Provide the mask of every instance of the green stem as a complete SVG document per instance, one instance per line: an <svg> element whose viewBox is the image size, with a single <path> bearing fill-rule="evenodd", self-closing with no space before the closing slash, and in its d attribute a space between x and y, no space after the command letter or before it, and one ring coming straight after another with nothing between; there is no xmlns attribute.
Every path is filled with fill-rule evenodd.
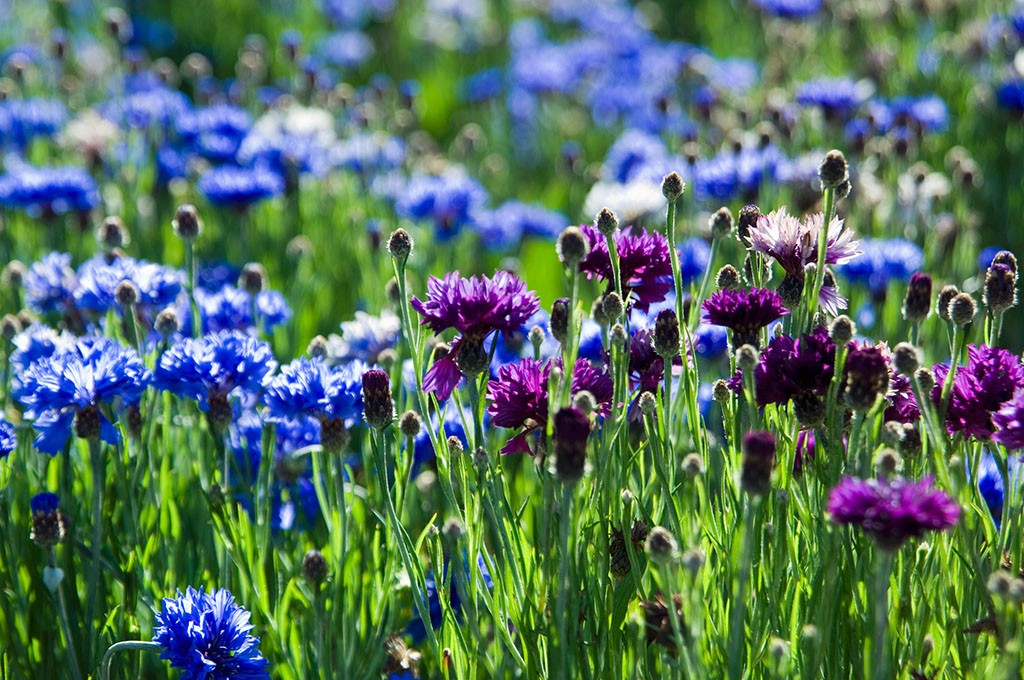
<svg viewBox="0 0 1024 680"><path fill-rule="evenodd" d="M110 646L106 651L102 659L100 680L109 680L110 676L110 670L114 654L127 651L144 651L158 653L162 652L164 648L158 643L150 641L120 641Z"/></svg>
<svg viewBox="0 0 1024 680"><path fill-rule="evenodd" d="M817 309L821 290L824 280L827 255L828 235L830 224L835 206L835 188L830 187L823 190L824 207L822 227L818 235L817 268L815 272L814 284L806 301L806 308L808 316L808 324L812 322L814 314Z"/></svg>
<svg viewBox="0 0 1024 680"><path fill-rule="evenodd" d="M101 567L102 515L104 476L104 464L99 438L88 439L93 482L92 517L92 558L89 574L89 589L87 611L87 625L89 629L89 648L87 657L91 658L96 641L97 629L95 625L96 610L99 592L99 578Z"/></svg>
<svg viewBox="0 0 1024 680"><path fill-rule="evenodd" d="M745 656L743 649L745 637L746 599L746 588L752 564L755 527L754 520L758 505L757 498L751 498L742 510L746 512L743 525L743 532L740 537L741 551L739 570L735 577L734 593L730 607L731 611L729 635L728 676L731 680L739 680L742 675Z"/></svg>
<svg viewBox="0 0 1024 680"><path fill-rule="evenodd" d="M187 292L189 297L192 320L193 337L198 338L202 336L202 322L195 294L196 265L195 261L194 244L192 240L185 240L185 263Z"/></svg>
<svg viewBox="0 0 1024 680"><path fill-rule="evenodd" d="M557 645L553 646L552 650L554 654L550 667L557 670L552 677L570 677L568 670L564 664L568 661L570 654L568 642L568 619L567 606L569 591L571 587L570 566L572 555L570 549L570 533L572 500L575 489L573 482L563 486L559 517L560 525L560 539L561 557L559 571L558 592L556 608L556 616L558 631Z"/></svg>
<svg viewBox="0 0 1024 680"><path fill-rule="evenodd" d="M950 365L944 380L941 395L939 411L939 424L944 425L955 377L963 349L966 336L963 327L956 325L953 328L953 347L950 361Z"/></svg>
<svg viewBox="0 0 1024 680"><path fill-rule="evenodd" d="M707 267L699 290L691 305L691 316L688 324L691 332L695 330L699 322L701 315L701 305L709 290L712 273L720 247L721 239L717 237L712 240L711 250ZM683 318L680 314L680 322L682 323Z"/></svg>
<svg viewBox="0 0 1024 680"><path fill-rule="evenodd" d="M869 677L885 678L889 677L888 671L889 657L886 647L888 620L888 600L887 596L892 562L892 555L884 550L878 549L872 594L874 614L873 619L873 629L871 643L871 655L872 661Z"/></svg>
<svg viewBox="0 0 1024 680"><path fill-rule="evenodd" d="M75 680L80 680L82 676L76 653L64 595L62 583L58 583L57 589L53 594L57 603L58 611L62 632L65 638L66 644L66 651L68 662L72 675ZM56 569L57 565L56 558L52 548L48 549L48 560L50 567Z"/></svg>

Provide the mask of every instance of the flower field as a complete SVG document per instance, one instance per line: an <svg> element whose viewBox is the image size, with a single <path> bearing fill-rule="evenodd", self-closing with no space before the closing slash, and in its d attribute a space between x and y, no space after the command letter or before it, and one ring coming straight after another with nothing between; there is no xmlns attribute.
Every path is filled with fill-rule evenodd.
<svg viewBox="0 0 1024 680"><path fill-rule="evenodd" d="M216 0L208 3L0 0L0 630L0 679L519 678L1024 678L1024 341L1016 255L1024 244L1024 1L946 0Z"/></svg>

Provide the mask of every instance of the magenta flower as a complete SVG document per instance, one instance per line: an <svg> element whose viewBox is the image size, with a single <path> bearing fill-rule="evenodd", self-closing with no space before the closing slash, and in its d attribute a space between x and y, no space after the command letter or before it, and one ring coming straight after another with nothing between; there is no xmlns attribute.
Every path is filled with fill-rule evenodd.
<svg viewBox="0 0 1024 680"><path fill-rule="evenodd" d="M1024 369L1016 355L1004 349L989 347L985 345L969 345L968 350L968 363L957 370L946 415L946 425L948 433L963 432L964 436L988 439L994 432L993 414L1014 397L1016 391L1024 387ZM933 403L940 405L942 386L949 369L946 365L940 364L933 367L936 383L931 395Z"/></svg>
<svg viewBox="0 0 1024 680"><path fill-rule="evenodd" d="M663 301L666 295L673 287L671 260L668 241L662 234L640 230L621 230L615 233L614 238L618 255L623 295L637 308L646 312L651 305ZM614 279L610 256L604 235L591 225L580 225L590 244L590 253L580 262L579 270L590 279L596 278L609 283Z"/></svg>
<svg viewBox="0 0 1024 680"><path fill-rule="evenodd" d="M778 293L768 289L752 288L748 290L720 290L703 302L703 321L708 324L727 327L733 331L733 347L738 347L748 343L758 347L760 330L790 312L784 306Z"/></svg>
<svg viewBox="0 0 1024 680"><path fill-rule="evenodd" d="M488 412L491 416L491 424L510 429L523 430L507 442L502 449L502 454L519 453L534 454L529 445L528 437L546 425L549 413L548 384L552 361L542 361L526 358L514 363L504 365L498 371L498 377L488 383ZM573 395L585 390L592 393L598 405L597 414L603 417L608 415L613 397L613 386L611 378L605 369L596 367L588 361L581 359L575 365L571 390Z"/></svg>
<svg viewBox="0 0 1024 680"><path fill-rule="evenodd" d="M792 400L811 400L822 397L826 392L834 373L835 346L825 328L819 327L811 333L806 334L798 339L783 335L773 338L761 354L760 362L754 372L756 397L759 405L774 404L785 404Z"/></svg>
<svg viewBox="0 0 1024 680"><path fill-rule="evenodd" d="M830 493L827 508L835 524L854 524L869 534L883 550L896 551L909 539L921 536L928 530L945 530L957 524L961 509L944 491L933 488L931 477L915 482L897 478L890 481L868 480L846 477Z"/></svg>
<svg viewBox="0 0 1024 680"><path fill-rule="evenodd" d="M425 318L420 322L438 333L452 327L461 334L452 344L450 353L431 367L424 377L424 391L436 393L439 399L447 399L465 374L475 375L487 369L489 358L484 347L486 338L497 330L508 336L519 330L540 307L538 296L528 289L523 281L509 272L499 271L491 278L478 275L465 280L455 271L441 278L431 277L428 282L426 302L414 297L410 304Z"/></svg>

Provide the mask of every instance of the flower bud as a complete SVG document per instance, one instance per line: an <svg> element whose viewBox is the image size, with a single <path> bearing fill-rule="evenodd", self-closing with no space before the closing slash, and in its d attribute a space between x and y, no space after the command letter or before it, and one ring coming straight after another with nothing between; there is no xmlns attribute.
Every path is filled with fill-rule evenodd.
<svg viewBox="0 0 1024 680"><path fill-rule="evenodd" d="M453 544L457 544L466 534L466 528L463 522L457 517L453 516L448 518L444 523L442 529L442 534L446 540Z"/></svg>
<svg viewBox="0 0 1024 680"><path fill-rule="evenodd" d="M898 373L907 377L912 377L920 366L921 358L920 350L907 342L902 342L897 344L893 351L893 365Z"/></svg>
<svg viewBox="0 0 1024 680"><path fill-rule="evenodd" d="M622 298L616 292L612 291L603 296L602 305L602 311L609 323L617 321L621 316L624 310L624 306Z"/></svg>
<svg viewBox="0 0 1024 680"><path fill-rule="evenodd" d="M115 216L109 216L100 224L97 230L97 239L100 245L104 250L109 252L126 245L129 241L127 233L124 224L120 218Z"/></svg>
<svg viewBox="0 0 1024 680"><path fill-rule="evenodd" d="M304 555L302 563L302 572L305 579L315 586L318 586L326 580L328 573L328 566L326 560L321 552L315 549L311 549Z"/></svg>
<svg viewBox="0 0 1024 680"><path fill-rule="evenodd" d="M909 322L919 322L924 320L930 313L932 289L932 279L928 274L921 272L916 272L911 277L903 304L902 311L903 317Z"/></svg>
<svg viewBox="0 0 1024 680"><path fill-rule="evenodd" d="M839 186L849 179L848 165L844 155L841 151L833 149L827 153L818 168L818 174L822 189L835 188Z"/></svg>
<svg viewBox="0 0 1024 680"><path fill-rule="evenodd" d="M942 288L937 296L936 309L938 314L944 321L951 321L949 306L952 301L960 292L956 286L952 285L947 285Z"/></svg>
<svg viewBox="0 0 1024 680"><path fill-rule="evenodd" d="M11 341L22 329L21 324L17 317L10 314L5 314L0 321L0 338L6 341Z"/></svg>
<svg viewBox="0 0 1024 680"><path fill-rule="evenodd" d="M838 346L845 346L851 341L856 333L856 326L850 317L843 315L839 315L833 321L830 327L829 332L831 340Z"/></svg>
<svg viewBox="0 0 1024 680"><path fill-rule="evenodd" d="M554 467L556 476L564 483L574 483L582 478L585 468L587 444L590 432L590 418L577 408L569 407L557 411L554 420L554 448L555 456Z"/></svg>
<svg viewBox="0 0 1024 680"><path fill-rule="evenodd" d="M758 206L751 204L743 207L740 211L737 226L737 235L742 244L749 248L751 244L749 235L752 228L755 228L759 219L761 214Z"/></svg>
<svg viewBox="0 0 1024 680"><path fill-rule="evenodd" d="M774 435L766 431L751 431L744 436L742 446L743 453L740 482L742 489L752 496L762 496L770 489L771 477L775 464L776 441Z"/></svg>
<svg viewBox="0 0 1024 680"><path fill-rule="evenodd" d="M27 269L25 265L18 260L11 260L4 268L2 274L2 279L4 283L12 288L19 289L23 284L24 278L27 273Z"/></svg>
<svg viewBox="0 0 1024 680"><path fill-rule="evenodd" d="M678 545L675 538L668 529L660 526L656 526L650 530L645 543L646 550L649 557L654 564L661 566L668 565L675 559L678 549Z"/></svg>
<svg viewBox="0 0 1024 680"><path fill-rule="evenodd" d="M139 298L139 291L135 284L126 280L119 283L115 290L115 299L118 305L122 307L130 307L136 304Z"/></svg>
<svg viewBox="0 0 1024 680"><path fill-rule="evenodd" d="M727 207L721 207L712 215L709 221L709 227L713 237L718 239L727 237L732 231L733 227L733 216Z"/></svg>
<svg viewBox="0 0 1024 680"><path fill-rule="evenodd" d="M690 477L695 477L704 473L705 469L703 460L698 453L690 453L683 458L682 465L682 469L685 474Z"/></svg>
<svg viewBox="0 0 1024 680"><path fill-rule="evenodd" d="M964 326L972 322L977 310L975 301L968 293L960 293L953 297L948 306L950 321L957 326Z"/></svg>
<svg viewBox="0 0 1024 680"><path fill-rule="evenodd" d="M898 468L900 463L900 456L893 448L882 448L875 456L874 463L876 474L879 478L886 479L894 475Z"/></svg>
<svg viewBox="0 0 1024 680"><path fill-rule="evenodd" d="M306 353L311 358L326 358L329 350L329 345L327 339L322 335L317 335L312 338L308 344Z"/></svg>
<svg viewBox="0 0 1024 680"><path fill-rule="evenodd" d="M173 229L178 236L184 240L191 241L195 240L202 232L203 224L195 207L189 204L178 206L174 220L172 222Z"/></svg>
<svg viewBox="0 0 1024 680"><path fill-rule="evenodd" d="M545 339L545 334L543 330L540 326L533 326L528 333L528 338L535 351L539 351Z"/></svg>
<svg viewBox="0 0 1024 680"><path fill-rule="evenodd" d="M419 434L422 428L423 424L422 420L416 411L408 410L399 419L399 429L404 436L409 437L414 437Z"/></svg>
<svg viewBox="0 0 1024 680"><path fill-rule="evenodd" d="M608 237L615 232L619 225L619 220L613 211L608 208L603 208L598 214L595 221L595 226L599 232Z"/></svg>
<svg viewBox="0 0 1024 680"><path fill-rule="evenodd" d="M1016 285L1016 272L1007 264L993 262L987 269L983 293L983 302L994 313L1002 313L1016 305L1017 300Z"/></svg>
<svg viewBox="0 0 1024 680"><path fill-rule="evenodd" d="M656 410L657 403L655 395L650 391L644 391L638 398L638 405L641 411L644 415L651 416Z"/></svg>
<svg viewBox="0 0 1024 680"><path fill-rule="evenodd" d="M36 544L45 549L49 549L64 541L68 530L68 524L66 518L59 508L59 498L56 494L43 492L35 495L30 501L30 506L32 514L32 523L30 538Z"/></svg>
<svg viewBox="0 0 1024 680"><path fill-rule="evenodd" d="M674 310L666 309L658 313L655 322L653 345L657 354L666 359L672 359L679 356L681 338L679 321Z"/></svg>
<svg viewBox="0 0 1024 680"><path fill-rule="evenodd" d="M736 364L739 369L745 373L751 372L756 368L760 358L758 350L754 346L749 344L744 344L736 350Z"/></svg>
<svg viewBox="0 0 1024 680"><path fill-rule="evenodd" d="M732 394L726 381L718 378L713 385L713 397L715 401L721 404L728 402L731 398Z"/></svg>
<svg viewBox="0 0 1024 680"><path fill-rule="evenodd" d="M716 274L715 282L717 290L738 290L741 286L740 275L737 269L731 265L725 265Z"/></svg>
<svg viewBox="0 0 1024 680"><path fill-rule="evenodd" d="M376 369L372 369L362 374L362 381L364 408L364 417L369 425L377 429L382 429L388 426L394 418L394 408L391 391L390 378L386 372Z"/></svg>
<svg viewBox="0 0 1024 680"><path fill-rule="evenodd" d="M925 394L930 393L937 383L933 373L930 369L922 367L916 370L914 374L914 378L918 385L920 390Z"/></svg>
<svg viewBox="0 0 1024 680"><path fill-rule="evenodd" d="M560 261L567 267L574 270L582 260L586 258L590 250L589 242L582 230L575 226L569 226L564 229L556 241L556 252Z"/></svg>
<svg viewBox="0 0 1024 680"><path fill-rule="evenodd" d="M609 331L609 343L614 347L624 348L628 339L628 335L624 327L621 323L615 323Z"/></svg>
<svg viewBox="0 0 1024 680"><path fill-rule="evenodd" d="M249 263L244 265L240 274L238 283L238 287L244 290L251 295L255 296L264 290L266 283L266 273L262 265L258 263Z"/></svg>
<svg viewBox="0 0 1024 680"><path fill-rule="evenodd" d="M549 324L552 335L562 344L566 344L568 332L569 317L570 311L568 298L558 298L553 302L549 319Z"/></svg>
<svg viewBox="0 0 1024 680"><path fill-rule="evenodd" d="M595 396L589 390L581 390L572 396L572 405L586 415L589 415L595 411L598 405Z"/></svg>
<svg viewBox="0 0 1024 680"><path fill-rule="evenodd" d="M681 197L685 189L685 184L679 174L674 171L664 176L662 181L661 188L663 194L669 203L673 203Z"/></svg>
<svg viewBox="0 0 1024 680"><path fill-rule="evenodd" d="M408 258L411 253L414 246L414 241L408 232L404 229L398 227L390 236L386 245L388 251L393 258L400 263L404 263Z"/></svg>

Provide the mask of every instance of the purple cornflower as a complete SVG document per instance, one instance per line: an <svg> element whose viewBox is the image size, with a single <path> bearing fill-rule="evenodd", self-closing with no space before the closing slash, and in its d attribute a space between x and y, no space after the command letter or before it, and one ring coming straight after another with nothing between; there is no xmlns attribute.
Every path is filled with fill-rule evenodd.
<svg viewBox="0 0 1024 680"><path fill-rule="evenodd" d="M225 425L233 418L229 399L235 396L249 402L259 391L266 376L274 370L276 363L269 345L254 337L238 331L224 331L197 338L182 339L162 354L154 372L154 384L158 389L169 391L181 397L196 401L202 411L207 412L217 425Z"/></svg>
<svg viewBox="0 0 1024 680"><path fill-rule="evenodd" d="M785 404L793 399L797 417L805 425L815 425L825 413L822 400L833 377L835 354L835 346L825 328L820 327L798 339L783 335L772 339L761 354L759 363L754 372L756 398L759 405L774 404Z"/></svg>
<svg viewBox="0 0 1024 680"><path fill-rule="evenodd" d="M777 292L768 289L752 288L748 290L720 290L703 302L702 309L704 313L702 321L712 325L727 327L733 331L732 344L737 348L745 344L759 346L759 331L781 317L789 314Z"/></svg>
<svg viewBox="0 0 1024 680"><path fill-rule="evenodd" d="M988 439L994 431L993 414L1014 397L1016 391L1024 387L1024 368L1016 356L1007 350L980 345L968 345L968 364L957 369L946 415L946 425L948 433L962 432L965 437ZM948 366L940 364L933 367L936 383L931 394L933 403L940 405L943 384L948 371Z"/></svg>
<svg viewBox="0 0 1024 680"><path fill-rule="evenodd" d="M1000 409L991 416L995 431L992 435L993 440L1012 450L1019 450L1024 449L1024 389L1018 389L1011 400L1004 403Z"/></svg>
<svg viewBox="0 0 1024 680"><path fill-rule="evenodd" d="M957 524L961 508L944 492L933 487L931 477L915 482L898 478L888 481L868 480L846 477L830 492L827 509L836 524L855 524L873 537L880 549L896 552L908 539L922 536L926 530L945 530Z"/></svg>
<svg viewBox="0 0 1024 680"><path fill-rule="evenodd" d="M549 413L548 385L552 364L551 360L543 361L527 358L514 363L504 365L498 371L497 379L489 381L487 398L491 402L486 409L491 416L491 424L510 429L525 428L502 447L502 454L523 453L535 454L528 444L528 435L546 426ZM576 362L571 389L573 395L585 390L592 393L598 405L597 412L599 416L607 416L613 396L612 380L605 369L596 367L588 361L581 359Z"/></svg>
<svg viewBox="0 0 1024 680"><path fill-rule="evenodd" d="M760 215L756 225L749 231L750 249L770 257L780 264L785 271L787 279L780 288L794 291L795 295L787 301L794 307L802 295L805 267L809 264L818 262L818 240L825 218L820 212L803 220L789 214L784 206L766 215ZM828 225L825 265L843 265L861 254L851 229L843 229L843 221L834 216ZM846 305L846 301L840 296L834 285L823 285L818 301L827 313L834 315Z"/></svg>
<svg viewBox="0 0 1024 680"><path fill-rule="evenodd" d="M618 251L622 293L637 308L646 312L651 305L663 301L666 295L673 287L670 253L667 239L661 234L642 230L618 230L613 237ZM590 245L590 253L580 262L579 270L590 279L596 278L609 283L613 281L613 271L605 236L592 225L580 225Z"/></svg>
<svg viewBox="0 0 1024 680"><path fill-rule="evenodd" d="M207 593L189 587L183 595L180 590L175 598L164 598L162 611L156 614L152 640L164 648L159 658L169 661L172 668L182 669L182 680L220 679L245 680L269 679L268 662L259 651L259 639L249 633L253 626L249 622L251 614L235 603L233 596L224 588Z"/></svg>
<svg viewBox="0 0 1024 680"><path fill-rule="evenodd" d="M887 348L883 345L860 344L852 343L846 360L841 388L841 394L847 405L855 410L866 411L873 407L878 397L888 394L892 372Z"/></svg>
<svg viewBox="0 0 1024 680"><path fill-rule="evenodd" d="M26 408L25 417L34 420L33 427L39 432L34 444L39 451L53 455L60 451L74 431L80 437L90 439L99 438L114 445L120 440L111 420L123 407L138 403L149 381L149 373L136 353L107 338L90 337L78 339L71 348L56 352L31 364L14 378L12 394Z"/></svg>
<svg viewBox="0 0 1024 680"><path fill-rule="evenodd" d="M890 374L890 387L888 397L890 404L884 414L884 421L911 424L916 422L920 419L921 413L913 389L911 382L907 377L897 374Z"/></svg>
<svg viewBox="0 0 1024 680"><path fill-rule="evenodd" d="M313 417L322 422L336 420L342 421L349 428L361 419L362 409L362 374L370 368L359 361L332 369L322 358L299 358L281 367L280 372L266 380L264 387L263 402L267 407L267 419L275 422L289 418Z"/></svg>
<svg viewBox="0 0 1024 680"><path fill-rule="evenodd" d="M539 300L535 293L527 289L525 282L509 272L497 271L493 277L475 276L465 280L457 271L440 278L431 277L428 283L426 301L413 297L411 306L424 317L421 322L437 333L453 327L461 334L453 343L447 356L434 364L426 373L423 385L424 391L436 393L440 399L447 399L464 375L475 375L487 369L489 358L484 347L485 340L495 331L508 335L516 332L540 308Z"/></svg>

